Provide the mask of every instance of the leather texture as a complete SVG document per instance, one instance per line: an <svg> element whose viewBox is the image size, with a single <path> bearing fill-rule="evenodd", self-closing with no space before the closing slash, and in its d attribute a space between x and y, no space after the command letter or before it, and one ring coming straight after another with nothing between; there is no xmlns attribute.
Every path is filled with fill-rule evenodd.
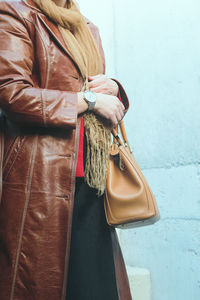
<svg viewBox="0 0 200 300"><path fill-rule="evenodd" d="M0 3L0 106L5 116L4 141L4 150L1 154L1 163L3 162L2 194L0 205L0 270L0 298L4 300L66 300L67 277L70 247L76 168L79 137L80 120L77 116L77 92L81 90L83 83L80 73L68 50L56 25L47 18L43 14L31 0ZM89 20L89 26L99 47L104 64L104 57L98 30ZM132 296L127 297L127 285L124 289L123 280L117 280L118 289L122 291L120 300L129 300ZM128 107L128 100L122 86L120 85L121 94L126 107ZM118 267L115 274L122 273L126 276L125 270ZM116 260L122 260L121 253L115 254Z"/></svg>
<svg viewBox="0 0 200 300"><path fill-rule="evenodd" d="M4 147L4 117L3 113L0 108L0 201L1 203L2 189L2 179L3 163Z"/></svg>
<svg viewBox="0 0 200 300"><path fill-rule="evenodd" d="M106 180L105 205L105 210L107 221L109 225L121 228L130 228L153 224L154 223L159 220L160 216L155 198L141 170L135 160L130 150L126 133L123 121L122 120L119 126L123 140L123 142L120 138L117 131L113 130L114 141L110 151L110 155L107 178Z"/></svg>

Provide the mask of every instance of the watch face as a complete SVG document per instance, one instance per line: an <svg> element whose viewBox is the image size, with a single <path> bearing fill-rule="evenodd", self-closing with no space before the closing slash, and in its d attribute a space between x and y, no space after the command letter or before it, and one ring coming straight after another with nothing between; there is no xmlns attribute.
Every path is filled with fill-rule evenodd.
<svg viewBox="0 0 200 300"><path fill-rule="evenodd" d="M85 92L85 97L87 101L92 102L96 102L96 97L95 93L89 90Z"/></svg>
<svg viewBox="0 0 200 300"><path fill-rule="evenodd" d="M94 109L94 107L96 103L96 97L97 99L96 95L97 94L89 90L87 90L84 94L84 98L85 100L88 104L88 110L90 110Z"/></svg>

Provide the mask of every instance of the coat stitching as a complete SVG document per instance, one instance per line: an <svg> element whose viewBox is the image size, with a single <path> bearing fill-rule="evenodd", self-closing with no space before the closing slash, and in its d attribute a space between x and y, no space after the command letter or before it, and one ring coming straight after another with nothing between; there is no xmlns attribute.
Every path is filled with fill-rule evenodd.
<svg viewBox="0 0 200 300"><path fill-rule="evenodd" d="M35 28L39 34L41 42L42 42L43 48L46 53L47 62L46 71L46 75L45 86L44 88L46 89L48 85L49 79L50 67L48 51L47 51L44 41L40 32L38 26L35 25L37 24L34 24ZM47 126L46 109L46 101L44 96L43 98L43 93L41 93L42 102L42 106L43 116L45 126Z"/></svg>
<svg viewBox="0 0 200 300"><path fill-rule="evenodd" d="M71 191L72 191L70 196L70 212L69 214L68 229L71 225L72 227L72 221L74 202L75 183L75 176L77 160L78 156L76 150L75 155L75 157L73 166L72 167L71 186ZM64 278L63 283L62 298L60 299L65 300L66 298L67 280L67 270L66 266L69 261L70 244L71 240L71 233L67 235L67 241L66 254L64 267ZM76 127L75 144L75 148L77 151L79 141L80 125L80 120L78 120L77 129Z"/></svg>
<svg viewBox="0 0 200 300"><path fill-rule="evenodd" d="M12 285L11 289L10 300L13 300L14 295L14 291L15 287L17 274L18 270L20 254L22 243L23 234L26 216L27 215L27 211L30 198L30 193L32 180L34 167L36 155L38 140L38 136L36 136L35 142L32 153L31 157L31 161L29 169L29 177L28 175L29 180L28 181L26 194L26 198L23 215L22 218L21 227L19 235L19 239L18 246L16 253L16 257L15 261L16 261L14 269L14 273Z"/></svg>
<svg viewBox="0 0 200 300"><path fill-rule="evenodd" d="M25 137L23 137L23 138L20 145L18 150L12 163L10 167L6 173L3 179L5 181L9 174L12 169L13 166L18 156L22 149L23 143L24 145ZM6 160L6 161L3 167L3 171L5 170L6 166L12 155L14 148L15 150L15 145L16 145L20 138L19 136L18 138L16 138L13 144L11 150L10 148L10 153Z"/></svg>
<svg viewBox="0 0 200 300"><path fill-rule="evenodd" d="M10 155L10 151L13 151L11 150L16 140L17 136L12 140L14 141L11 141L10 145L9 145L7 150L4 154L4 161L3 165L4 167L7 163L7 159L9 155L10 157L9 153Z"/></svg>
<svg viewBox="0 0 200 300"><path fill-rule="evenodd" d="M26 18L26 20L32 24L35 28L39 34L41 42L42 42L43 49L46 54L47 61L46 72L45 87L43 88L47 89L49 80L50 66L50 60L49 55L40 31L37 25L33 22ZM43 98L43 94L41 91L41 97L42 101L41 102L42 106L42 110L43 116L44 124L47 128L47 122L46 111L47 113L46 106L46 101L44 96Z"/></svg>

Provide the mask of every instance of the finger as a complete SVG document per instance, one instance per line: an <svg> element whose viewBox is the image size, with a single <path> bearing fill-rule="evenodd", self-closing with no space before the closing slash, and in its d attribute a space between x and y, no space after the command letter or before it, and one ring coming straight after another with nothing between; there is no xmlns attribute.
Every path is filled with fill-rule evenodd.
<svg viewBox="0 0 200 300"><path fill-rule="evenodd" d="M94 80L95 81L90 81L88 84L89 87L92 88L96 87L100 85L98 81Z"/></svg>
<svg viewBox="0 0 200 300"><path fill-rule="evenodd" d="M116 114L117 121L118 123L122 120L123 114L122 115L121 111L118 111Z"/></svg>
<svg viewBox="0 0 200 300"><path fill-rule="evenodd" d="M111 110L108 114L108 120L110 120L112 126L116 126L114 125L118 124L117 115L116 117L116 112L112 111Z"/></svg>
<svg viewBox="0 0 200 300"><path fill-rule="evenodd" d="M89 87L92 91L102 93L102 94L113 95L114 97L114 92L111 87L106 83L108 82L104 82L96 81L94 82L89 84ZM119 100L116 96L116 100L119 101Z"/></svg>
<svg viewBox="0 0 200 300"><path fill-rule="evenodd" d="M120 120L124 117L124 113L122 109L118 110L119 121L122 121Z"/></svg>
<svg viewBox="0 0 200 300"><path fill-rule="evenodd" d="M91 87L91 91L98 93L99 93L107 95L113 95L113 94L112 90L108 89L103 86L98 86L100 87L92 88Z"/></svg>
<svg viewBox="0 0 200 300"><path fill-rule="evenodd" d="M116 112L117 113L119 117L119 122L124 116L124 109L125 109L123 104L119 101L118 104L118 108Z"/></svg>
<svg viewBox="0 0 200 300"><path fill-rule="evenodd" d="M99 79L89 82L89 86L90 88L94 88L104 86L106 87L106 83L100 79Z"/></svg>
<svg viewBox="0 0 200 300"><path fill-rule="evenodd" d="M89 76L88 75L88 79L91 80L95 80L96 78L103 77L107 77L103 74L97 74L99 75Z"/></svg>
<svg viewBox="0 0 200 300"><path fill-rule="evenodd" d="M92 89L90 90L94 89L98 89L103 91L104 89L105 91L105 87L104 86L100 84L101 85L89 85L89 89Z"/></svg>
<svg viewBox="0 0 200 300"><path fill-rule="evenodd" d="M104 89L101 87L96 87L94 88L90 88L91 91L98 93L104 94Z"/></svg>
<svg viewBox="0 0 200 300"><path fill-rule="evenodd" d="M119 109L122 109L124 112L125 108L123 104L117 96L114 96L118 104Z"/></svg>
<svg viewBox="0 0 200 300"><path fill-rule="evenodd" d="M104 77L100 76L96 78L89 82L90 83L95 85L102 84L106 84L107 82L107 81Z"/></svg>
<svg viewBox="0 0 200 300"><path fill-rule="evenodd" d="M120 104L120 109L121 107L122 111L125 111L125 107L121 101L120 102L119 98L116 99L118 99Z"/></svg>
<svg viewBox="0 0 200 300"><path fill-rule="evenodd" d="M92 76L94 77L90 76L88 77L89 81L89 83L94 84L96 84L97 81L97 83L99 82L106 84L106 83L108 84L110 80L109 78L108 78L104 75L95 75L97 76Z"/></svg>
<svg viewBox="0 0 200 300"><path fill-rule="evenodd" d="M124 114L123 116L119 122L119 124L120 124L124 117Z"/></svg>
<svg viewBox="0 0 200 300"><path fill-rule="evenodd" d="M89 82L89 87L92 88L96 87L103 84L102 81L98 80L100 79L96 79L94 80Z"/></svg>
<svg viewBox="0 0 200 300"><path fill-rule="evenodd" d="M101 79L101 76L97 76L99 75L92 77L88 77L88 81L91 82L93 82L97 80Z"/></svg>
<svg viewBox="0 0 200 300"><path fill-rule="evenodd" d="M118 121L116 115L111 121L112 127L114 128L118 125Z"/></svg>
<svg viewBox="0 0 200 300"><path fill-rule="evenodd" d="M119 123L123 120L124 116L124 112L121 116L121 118L119 122Z"/></svg>

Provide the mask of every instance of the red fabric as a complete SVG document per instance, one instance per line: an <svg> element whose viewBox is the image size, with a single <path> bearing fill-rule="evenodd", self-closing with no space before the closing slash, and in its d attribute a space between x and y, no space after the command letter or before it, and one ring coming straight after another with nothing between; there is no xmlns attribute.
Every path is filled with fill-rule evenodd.
<svg viewBox="0 0 200 300"><path fill-rule="evenodd" d="M118 97L121 102L122 102L121 96L119 91L118 93Z"/></svg>
<svg viewBox="0 0 200 300"><path fill-rule="evenodd" d="M76 172L76 177L84 177L84 169L83 154L83 150L84 134L84 118L81 119L80 128L79 145L78 156Z"/></svg>
<svg viewBox="0 0 200 300"><path fill-rule="evenodd" d="M78 156L76 172L76 177L84 177L84 170L83 153L83 149L84 133L84 118L82 118L81 121L80 128L79 145ZM122 102L121 96L119 91L118 96L119 100Z"/></svg>

